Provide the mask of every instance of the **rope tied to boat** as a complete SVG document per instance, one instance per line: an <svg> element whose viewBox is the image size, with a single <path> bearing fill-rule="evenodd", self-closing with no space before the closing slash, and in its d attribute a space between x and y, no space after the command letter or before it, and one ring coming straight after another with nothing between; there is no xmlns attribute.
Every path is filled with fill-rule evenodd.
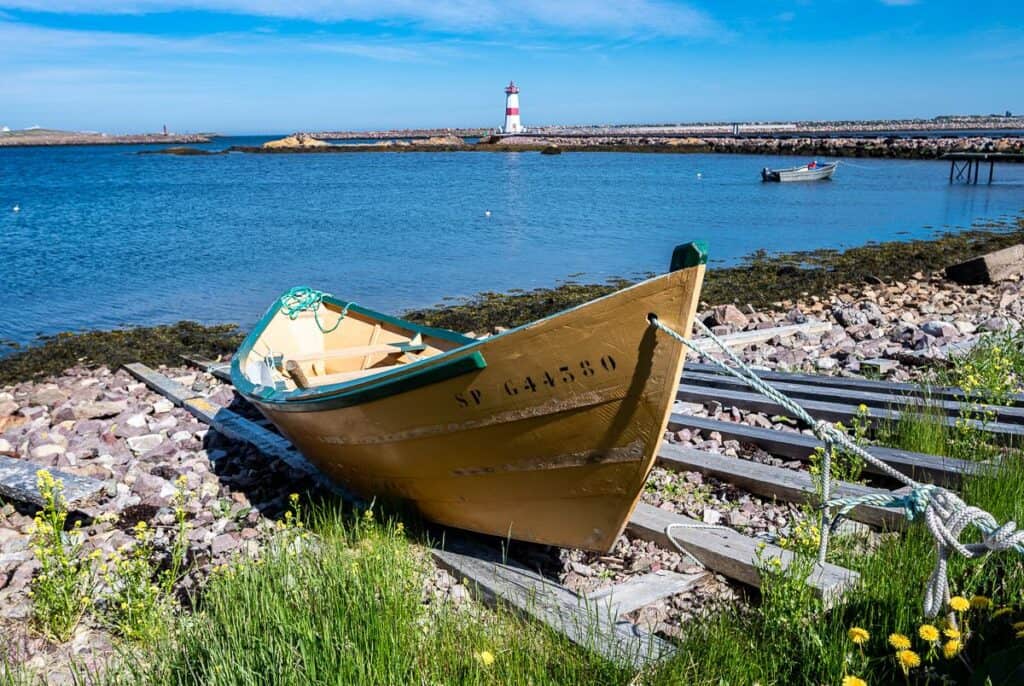
<svg viewBox="0 0 1024 686"><path fill-rule="evenodd" d="M324 297L329 295L321 291L305 286L299 286L289 289L280 299L280 310L292 320L296 320L301 313L309 310L313 312L315 322L320 331L325 334L329 334L338 328L348 313L349 308L356 303L350 301L344 305L337 321L329 328L325 329L319 318L318 312L323 302Z"/></svg>
<svg viewBox="0 0 1024 686"><path fill-rule="evenodd" d="M909 522L922 517L936 544L936 563L926 589L924 603L925 616L937 616L949 602L948 559L953 551L966 558L976 558L992 552L1014 550L1024 556L1024 529L1019 529L1013 520L1000 525L991 514L980 508L969 505L951 491L933 484L923 484L898 471L857 444L843 431L826 421L814 419L804 408L763 380L702 322L695 320L694 324L718 347L735 366L710 356L680 334L661 322L656 315L649 315L649 323L694 352L710 360L723 371L742 381L804 422L825 445L822 463L821 524L818 564L825 564L829 534L856 506L869 505L890 508L901 508ZM830 499L830 476L832 455L836 445L856 455L886 475L908 486L910 491L899 494L868 494L854 497ZM959 540L961 533L971 525L983 534L979 543L964 543ZM839 508L834 516L829 516L833 508Z"/></svg>

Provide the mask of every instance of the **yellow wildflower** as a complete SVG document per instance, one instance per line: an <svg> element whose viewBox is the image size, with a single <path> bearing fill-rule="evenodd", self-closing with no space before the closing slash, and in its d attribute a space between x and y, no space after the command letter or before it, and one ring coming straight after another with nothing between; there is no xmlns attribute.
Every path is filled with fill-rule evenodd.
<svg viewBox="0 0 1024 686"><path fill-rule="evenodd" d="M949 600L949 605L954 611L963 612L969 609L970 605L969 601L961 596L954 596Z"/></svg>
<svg viewBox="0 0 1024 686"><path fill-rule="evenodd" d="M489 650L484 650L479 652L474 653L474 658L484 666L488 667L492 665L495 660L495 656Z"/></svg>
<svg viewBox="0 0 1024 686"><path fill-rule="evenodd" d="M975 609L987 609L992 606L992 602L990 598L980 595L975 595L970 600L970 606Z"/></svg>
<svg viewBox="0 0 1024 686"><path fill-rule="evenodd" d="M939 630L933 625L929 624L925 624L920 626L918 633L921 638L926 642L933 643L939 640Z"/></svg>
<svg viewBox="0 0 1024 686"><path fill-rule="evenodd" d="M869 409L867 405L862 403L858 407L858 412L863 414L867 414L869 410Z"/></svg>
<svg viewBox="0 0 1024 686"><path fill-rule="evenodd" d="M897 652L896 657L899 663L905 672L920 666L921 662L920 656L912 650L906 649Z"/></svg>
<svg viewBox="0 0 1024 686"><path fill-rule="evenodd" d="M865 629L858 627L853 627L848 630L848 637L855 645L862 645L870 638L870 634Z"/></svg>
<svg viewBox="0 0 1024 686"><path fill-rule="evenodd" d="M867 686L867 682L859 677L849 675L844 677L841 683L841 686Z"/></svg>
<svg viewBox="0 0 1024 686"><path fill-rule="evenodd" d="M949 626L944 629L943 633L947 638L952 639L960 639L962 635L959 629Z"/></svg>
<svg viewBox="0 0 1024 686"><path fill-rule="evenodd" d="M892 633L888 638L889 643L895 650L902 650L909 649L911 645L911 641L906 635L898 633Z"/></svg>
<svg viewBox="0 0 1024 686"><path fill-rule="evenodd" d="M299 499L299 494L297 493L292 493L289 495L289 499L292 504L297 503Z"/></svg>
<svg viewBox="0 0 1024 686"><path fill-rule="evenodd" d="M946 642L943 646L943 656L947 659L952 659L961 651L961 641L957 639L953 639Z"/></svg>
<svg viewBox="0 0 1024 686"><path fill-rule="evenodd" d="M1024 630L1024 621L1020 621L1012 624L1012 628L1015 630Z"/></svg>

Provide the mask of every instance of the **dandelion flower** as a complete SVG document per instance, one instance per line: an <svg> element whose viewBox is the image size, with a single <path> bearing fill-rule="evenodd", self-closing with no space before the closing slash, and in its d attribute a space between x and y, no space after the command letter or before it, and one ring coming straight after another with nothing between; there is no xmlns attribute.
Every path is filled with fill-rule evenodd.
<svg viewBox="0 0 1024 686"><path fill-rule="evenodd" d="M864 414L868 413L869 409L867 405L862 403L858 407L858 412Z"/></svg>
<svg viewBox="0 0 1024 686"><path fill-rule="evenodd" d="M982 595L974 595L970 600L970 606L975 609L987 609L992 606L992 602L990 598Z"/></svg>
<svg viewBox="0 0 1024 686"><path fill-rule="evenodd" d="M484 666L487 667L491 666L495 660L495 656L489 650L484 650L479 652L474 653L474 657Z"/></svg>
<svg viewBox="0 0 1024 686"><path fill-rule="evenodd" d="M859 645L865 644L870 637L870 634L865 629L858 627L853 627L848 630L848 637L854 644Z"/></svg>
<svg viewBox="0 0 1024 686"><path fill-rule="evenodd" d="M952 659L961 651L961 641L957 639L953 639L946 642L942 647L943 655L946 659Z"/></svg>
<svg viewBox="0 0 1024 686"><path fill-rule="evenodd" d="M947 627L943 630L943 633L947 638L952 639L960 639L962 635L959 629L951 626Z"/></svg>
<svg viewBox="0 0 1024 686"><path fill-rule="evenodd" d="M898 633L892 633L888 638L889 643L895 650L902 650L909 649L911 645L911 641L906 635Z"/></svg>
<svg viewBox="0 0 1024 686"><path fill-rule="evenodd" d="M919 632L919 636L925 641L929 643L933 643L939 640L940 634L938 629L934 625L928 624L920 625Z"/></svg>
<svg viewBox="0 0 1024 686"><path fill-rule="evenodd" d="M954 596L949 600L949 605L954 611L963 612L969 609L970 603L967 599L961 596Z"/></svg>
<svg viewBox="0 0 1024 686"><path fill-rule="evenodd" d="M899 663L905 672L920 666L921 662L920 656L914 650L905 649L897 652L896 657Z"/></svg>
<svg viewBox="0 0 1024 686"><path fill-rule="evenodd" d="M849 675L844 677L841 683L841 686L867 686L867 682L863 679L852 675Z"/></svg>

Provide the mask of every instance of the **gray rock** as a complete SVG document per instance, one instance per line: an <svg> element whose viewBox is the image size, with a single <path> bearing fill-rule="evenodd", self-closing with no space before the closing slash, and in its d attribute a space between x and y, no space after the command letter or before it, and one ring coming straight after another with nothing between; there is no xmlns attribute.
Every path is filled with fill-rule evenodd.
<svg viewBox="0 0 1024 686"><path fill-rule="evenodd" d="M33 405L37 405L51 407L59 404L63 402L67 399L67 395L57 387L44 387L35 391L30 397L30 401Z"/></svg>
<svg viewBox="0 0 1024 686"><path fill-rule="evenodd" d="M749 322L749 318L745 315L736 307L730 304L714 306L704 322L709 327L728 325L740 327L746 326Z"/></svg>
<svg viewBox="0 0 1024 686"><path fill-rule="evenodd" d="M42 460L65 454L65 448L60 445L52 443L48 443L33 448L30 453L33 458Z"/></svg>
<svg viewBox="0 0 1024 686"><path fill-rule="evenodd" d="M859 308L853 305L840 305L832 307L832 313L836 320L844 327L852 326L869 323L867 314Z"/></svg>
<svg viewBox="0 0 1024 686"><path fill-rule="evenodd" d="M0 417L6 417L14 414L19 408L19 404L11 400L8 400L0 402Z"/></svg>
<svg viewBox="0 0 1024 686"><path fill-rule="evenodd" d="M135 436L127 438L127 443L130 450L137 455L150 451L157 447L160 443L164 441L163 437L157 434L147 434L145 435Z"/></svg>
<svg viewBox="0 0 1024 686"><path fill-rule="evenodd" d="M932 320L921 324L920 328L924 333L935 337L954 338L958 336L959 332L955 325L939 320Z"/></svg>

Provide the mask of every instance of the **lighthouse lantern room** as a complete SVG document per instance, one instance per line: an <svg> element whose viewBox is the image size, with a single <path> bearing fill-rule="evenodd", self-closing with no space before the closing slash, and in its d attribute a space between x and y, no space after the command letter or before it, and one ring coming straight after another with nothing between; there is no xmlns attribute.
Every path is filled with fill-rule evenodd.
<svg viewBox="0 0 1024 686"><path fill-rule="evenodd" d="M505 122L502 131L506 134L516 134L524 131L520 118L519 107L519 88L515 85L514 81L510 81L509 85L504 90L506 97Z"/></svg>

